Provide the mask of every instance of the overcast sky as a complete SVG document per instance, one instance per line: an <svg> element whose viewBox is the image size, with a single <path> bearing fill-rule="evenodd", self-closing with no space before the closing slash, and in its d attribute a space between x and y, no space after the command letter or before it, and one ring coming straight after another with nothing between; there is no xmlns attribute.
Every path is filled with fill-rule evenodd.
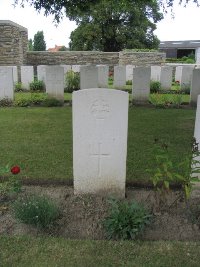
<svg viewBox="0 0 200 267"><path fill-rule="evenodd" d="M76 23L70 21L66 18L62 20L58 27L54 25L52 16L45 17L42 12L39 14L35 11L33 7L29 7L27 4L24 9L19 6L18 5L15 9L12 4L13 4L14 0L0 0L0 20L11 20L16 23L20 24L28 29L28 37L33 39L35 33L43 30L46 43L48 48L53 47L56 45L65 45L67 48L68 46L70 34L76 27ZM166 15L164 19L157 24L157 29L155 33L161 41L178 40L200 40L200 33L199 29L200 23L200 8L197 8L194 3L190 3L186 8L176 5L174 9L175 14L175 18L173 20L170 14ZM178 0L174 1L178 3Z"/></svg>

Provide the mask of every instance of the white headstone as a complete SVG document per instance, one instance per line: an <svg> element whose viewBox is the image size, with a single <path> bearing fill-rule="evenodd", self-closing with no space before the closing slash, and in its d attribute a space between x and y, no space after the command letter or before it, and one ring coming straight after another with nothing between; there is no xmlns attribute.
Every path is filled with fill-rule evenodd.
<svg viewBox="0 0 200 267"><path fill-rule="evenodd" d="M133 68L135 68L135 65L126 65L126 81L130 80L131 82L133 79Z"/></svg>
<svg viewBox="0 0 200 267"><path fill-rule="evenodd" d="M161 85L161 89L167 90L171 89L172 83L172 75L173 67L171 66L151 66L151 80L154 81L159 81Z"/></svg>
<svg viewBox="0 0 200 267"><path fill-rule="evenodd" d="M72 70L72 66L70 65L59 65L64 68L64 74L65 76L67 72L71 70Z"/></svg>
<svg viewBox="0 0 200 267"><path fill-rule="evenodd" d="M30 88L30 83L34 81L34 73L33 66L21 66L21 80L23 88L29 90Z"/></svg>
<svg viewBox="0 0 200 267"><path fill-rule="evenodd" d="M97 65L98 69L98 87L102 88L106 88L108 85L108 81L109 67L106 65Z"/></svg>
<svg viewBox="0 0 200 267"><path fill-rule="evenodd" d="M161 89L166 90L170 90L172 85L172 75L173 67L169 66L162 66L161 68L160 81L161 85Z"/></svg>
<svg viewBox="0 0 200 267"><path fill-rule="evenodd" d="M190 65L192 66L177 66L176 69L175 81L179 81L180 83L180 88L182 89L190 87L191 83L193 68L194 70L194 65Z"/></svg>
<svg viewBox="0 0 200 267"><path fill-rule="evenodd" d="M76 72L80 72L80 69L81 65L73 65L71 66L73 71Z"/></svg>
<svg viewBox="0 0 200 267"><path fill-rule="evenodd" d="M159 81L160 82L161 67L162 66L151 66L151 80L154 81Z"/></svg>
<svg viewBox="0 0 200 267"><path fill-rule="evenodd" d="M13 70L13 79L14 83L17 83L18 81L18 71L17 66L12 66Z"/></svg>
<svg viewBox="0 0 200 267"><path fill-rule="evenodd" d="M196 106L197 104L197 98L199 94L200 96L200 69L194 69L193 71L191 84L190 95L190 103L192 106Z"/></svg>
<svg viewBox="0 0 200 267"><path fill-rule="evenodd" d="M196 143L198 143L198 151L200 151L200 95L198 95L197 105L196 114L195 124L194 131L194 138L196 139ZM195 159L195 160L200 161L200 156L197 156ZM196 165L191 167L199 167L200 164L194 164ZM197 175L198 174L194 174L194 176L199 176L197 177L200 178L200 173Z"/></svg>
<svg viewBox="0 0 200 267"><path fill-rule="evenodd" d="M89 65L87 66L85 65L80 67L80 89L81 89L97 88L98 86L98 67L93 65Z"/></svg>
<svg viewBox="0 0 200 267"><path fill-rule="evenodd" d="M0 66L0 100L3 99L8 99L13 100L14 98L14 89L13 72L13 67L6 67Z"/></svg>
<svg viewBox="0 0 200 267"><path fill-rule="evenodd" d="M132 92L133 100L136 102L144 102L148 101L150 92L150 86L151 68L149 67L137 67L133 69L133 79Z"/></svg>
<svg viewBox="0 0 200 267"><path fill-rule="evenodd" d="M74 183L74 190L75 194L85 194L89 193L96 194L114 195L120 197L125 197L125 191L126 166L127 144L128 114L128 93L117 90L101 89L96 88L94 89L88 89L73 92L73 161Z"/></svg>
<svg viewBox="0 0 200 267"><path fill-rule="evenodd" d="M114 66L114 84L113 82L114 87L119 88L121 88L126 85L126 66L118 65L119 66Z"/></svg>
<svg viewBox="0 0 200 267"><path fill-rule="evenodd" d="M200 64L200 47L198 47L197 49L196 47L195 54L196 64Z"/></svg>
<svg viewBox="0 0 200 267"><path fill-rule="evenodd" d="M64 100L64 68L60 66L46 66L45 70L46 72L46 78L45 76L46 84L46 93L48 93L48 95L56 98L60 100Z"/></svg>
<svg viewBox="0 0 200 267"><path fill-rule="evenodd" d="M37 68L37 79L43 81L46 85L46 79L45 81L46 77L46 69L47 65L38 65Z"/></svg>

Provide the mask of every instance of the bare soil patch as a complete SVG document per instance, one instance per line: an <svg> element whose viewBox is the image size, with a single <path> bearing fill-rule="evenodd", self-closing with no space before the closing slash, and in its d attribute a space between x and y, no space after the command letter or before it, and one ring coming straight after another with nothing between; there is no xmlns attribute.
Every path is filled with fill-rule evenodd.
<svg viewBox="0 0 200 267"><path fill-rule="evenodd" d="M73 195L73 186L24 186L21 195L28 194L46 195L52 199L60 208L61 214L55 225L49 229L42 230L19 222L14 218L11 207L11 204L14 199L0 201L0 234L14 235L49 236L58 236L73 239L106 239L106 235L102 225L102 220L107 216L109 206L108 199L104 197L91 195L79 196ZM127 188L126 193L126 197L127 201L135 200L145 205L154 215L151 223L146 229L144 233L138 238L144 240L182 240L195 241L200 240L200 200L199 196L191 198L188 203L178 198L179 191L174 191L169 194L166 199L162 202L161 209L158 209L158 200L155 196L155 192L151 190L131 188Z"/></svg>

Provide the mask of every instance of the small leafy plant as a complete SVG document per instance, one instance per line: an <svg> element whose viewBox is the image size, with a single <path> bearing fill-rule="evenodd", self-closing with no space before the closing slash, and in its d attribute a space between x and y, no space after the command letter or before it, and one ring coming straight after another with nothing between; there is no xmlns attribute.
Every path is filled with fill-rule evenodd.
<svg viewBox="0 0 200 267"><path fill-rule="evenodd" d="M55 203L48 198L44 196L29 195L15 201L13 205L13 210L16 218L20 220L20 221L24 223L33 225L37 227L42 228L50 227L53 223L58 218L59 214L59 210Z"/></svg>
<svg viewBox="0 0 200 267"><path fill-rule="evenodd" d="M45 90L45 85L43 81L41 80L36 80L34 81L29 84L30 86L30 91L35 92L44 92Z"/></svg>
<svg viewBox="0 0 200 267"><path fill-rule="evenodd" d="M155 93L159 92L160 89L161 91L161 83L159 81L155 81L151 80L150 85L150 91L151 93Z"/></svg>
<svg viewBox="0 0 200 267"><path fill-rule="evenodd" d="M164 195L165 193L169 192L172 185L176 183L180 183L182 187L184 195L186 200L190 197L191 192L193 183L198 180L197 174L200 173L200 162L199 158L200 154L195 138L192 145L192 150L190 154L185 157L180 163L173 163L170 157L168 149L169 145L165 143L159 143L159 141L156 137L155 142L155 156L156 168L152 169L153 170L148 169L147 172L151 173L151 180L155 189L160 192Z"/></svg>
<svg viewBox="0 0 200 267"><path fill-rule="evenodd" d="M67 72L65 79L66 88L65 89L66 92L71 93L76 90L79 90L80 88L80 74L71 70Z"/></svg>
<svg viewBox="0 0 200 267"><path fill-rule="evenodd" d="M111 206L110 213L108 217L103 221L103 225L106 231L108 239L114 238L112 239L135 239L144 229L146 225L150 223L150 220L152 216L144 207L136 202L134 202L130 203L122 201L112 200L110 202Z"/></svg>

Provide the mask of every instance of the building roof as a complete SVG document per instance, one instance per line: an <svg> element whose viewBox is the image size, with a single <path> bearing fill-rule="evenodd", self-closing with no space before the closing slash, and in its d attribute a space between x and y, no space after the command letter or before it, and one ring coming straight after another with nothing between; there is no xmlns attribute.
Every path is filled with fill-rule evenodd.
<svg viewBox="0 0 200 267"><path fill-rule="evenodd" d="M64 47L62 46L58 46L56 44L54 48L49 48L48 51L51 52L58 52L60 48Z"/></svg>
<svg viewBox="0 0 200 267"><path fill-rule="evenodd" d="M200 47L200 40L183 40L179 41L161 41L159 47L160 49L164 48L162 49L175 48L181 48L192 49L198 47Z"/></svg>

